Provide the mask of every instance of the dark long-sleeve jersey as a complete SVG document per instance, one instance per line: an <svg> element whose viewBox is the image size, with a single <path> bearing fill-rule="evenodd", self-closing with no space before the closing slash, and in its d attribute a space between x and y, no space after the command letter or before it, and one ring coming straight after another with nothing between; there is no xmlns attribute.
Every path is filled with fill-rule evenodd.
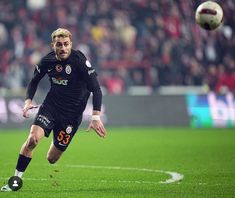
<svg viewBox="0 0 235 198"><path fill-rule="evenodd" d="M51 107L61 114L64 118L69 119L77 119L80 117L84 110L91 92L93 93L93 110L101 111L102 93L99 84L97 80L97 75L95 71L92 67L90 63L86 58L82 52L76 51L72 49L70 56L65 60L61 61L57 60L54 52L49 53L49 54L42 58L38 65L36 65L33 77L29 84L26 95L26 99L33 99L34 96L37 89L38 84L43 77L47 74L51 85L50 89L43 103L43 104Z"/></svg>

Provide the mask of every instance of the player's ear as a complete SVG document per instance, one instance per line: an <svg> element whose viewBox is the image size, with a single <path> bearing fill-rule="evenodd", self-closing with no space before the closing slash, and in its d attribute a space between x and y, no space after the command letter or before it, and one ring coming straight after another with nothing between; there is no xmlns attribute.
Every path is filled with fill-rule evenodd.
<svg viewBox="0 0 235 198"><path fill-rule="evenodd" d="M70 44L72 49L73 44L72 46L72 42Z"/></svg>

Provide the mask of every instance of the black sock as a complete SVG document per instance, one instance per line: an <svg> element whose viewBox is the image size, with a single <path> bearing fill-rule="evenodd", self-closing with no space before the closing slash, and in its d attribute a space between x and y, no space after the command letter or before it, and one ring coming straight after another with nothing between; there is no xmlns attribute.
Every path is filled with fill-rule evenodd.
<svg viewBox="0 0 235 198"><path fill-rule="evenodd" d="M19 154L18 161L17 160L16 170L21 171L19 172L24 172L29 164L32 158L27 157L23 155Z"/></svg>

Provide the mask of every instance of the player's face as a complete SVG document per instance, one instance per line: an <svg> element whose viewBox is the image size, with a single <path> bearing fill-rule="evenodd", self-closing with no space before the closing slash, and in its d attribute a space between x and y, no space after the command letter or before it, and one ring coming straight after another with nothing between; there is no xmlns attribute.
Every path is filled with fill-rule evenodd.
<svg viewBox="0 0 235 198"><path fill-rule="evenodd" d="M57 58L61 60L67 59L69 56L71 52L72 44L72 43L69 37L56 37L54 41L53 41L51 45L56 54Z"/></svg>

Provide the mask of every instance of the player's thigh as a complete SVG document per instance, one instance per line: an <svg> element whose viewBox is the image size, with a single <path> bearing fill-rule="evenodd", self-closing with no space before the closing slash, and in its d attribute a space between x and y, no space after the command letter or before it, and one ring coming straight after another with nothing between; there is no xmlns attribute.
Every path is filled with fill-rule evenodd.
<svg viewBox="0 0 235 198"><path fill-rule="evenodd" d="M30 131L30 132L27 138L20 151L20 153L26 156L31 157L32 157L32 155L31 151L36 147L40 140L41 139L44 137L44 131L41 127L36 125L32 125Z"/></svg>
<svg viewBox="0 0 235 198"><path fill-rule="evenodd" d="M35 148L38 143L39 143L40 139L42 139L44 136L44 129L39 126L35 125L32 125L30 131L30 132L25 143L24 144L22 152L25 148L31 149Z"/></svg>
<svg viewBox="0 0 235 198"><path fill-rule="evenodd" d="M32 125L30 131L29 137L33 137L31 136L35 137L38 141L45 136L44 129L41 127L36 125Z"/></svg>

